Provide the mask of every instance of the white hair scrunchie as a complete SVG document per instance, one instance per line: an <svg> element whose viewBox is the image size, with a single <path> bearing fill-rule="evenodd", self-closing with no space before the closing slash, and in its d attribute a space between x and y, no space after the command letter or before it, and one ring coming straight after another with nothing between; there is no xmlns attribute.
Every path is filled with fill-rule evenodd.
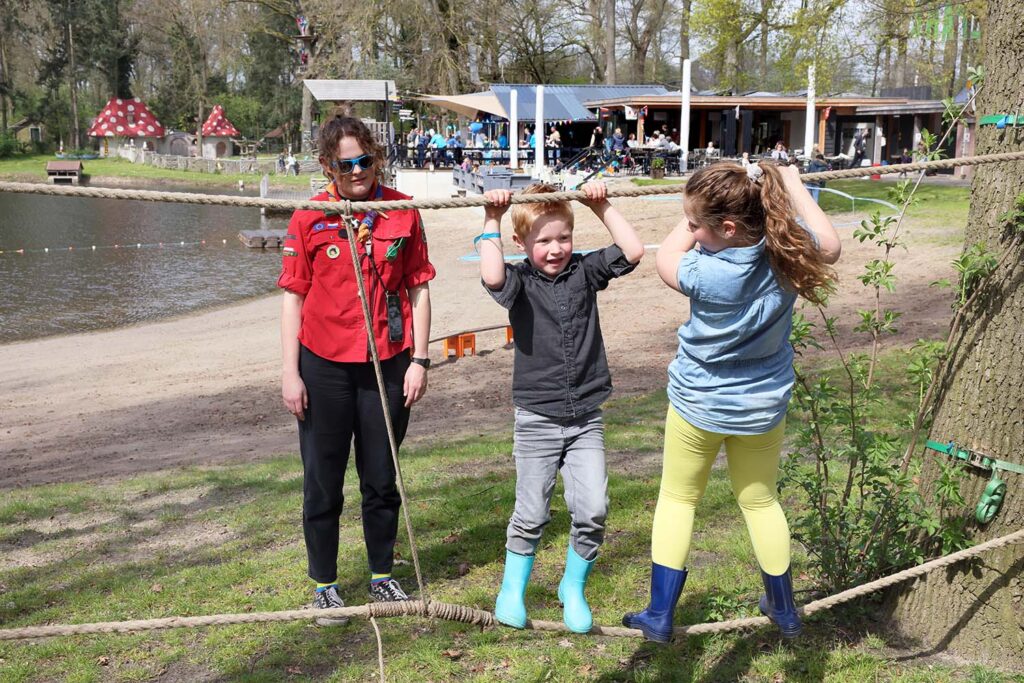
<svg viewBox="0 0 1024 683"><path fill-rule="evenodd" d="M756 184L760 182L764 172L758 163L751 163L746 166L747 177Z"/></svg>

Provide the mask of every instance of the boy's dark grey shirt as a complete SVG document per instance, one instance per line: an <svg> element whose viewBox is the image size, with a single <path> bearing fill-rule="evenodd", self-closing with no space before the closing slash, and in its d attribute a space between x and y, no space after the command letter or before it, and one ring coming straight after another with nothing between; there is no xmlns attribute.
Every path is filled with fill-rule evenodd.
<svg viewBox="0 0 1024 683"><path fill-rule="evenodd" d="M616 244L584 255L574 254L566 268L553 279L536 270L527 259L520 263L505 265L505 284L499 291L484 287L496 301L508 310L515 341L515 353L513 379L513 403L518 407L552 418L578 417L599 408L611 393L612 385L604 348L596 301L597 292L606 288L611 279L630 273L635 269Z"/></svg>

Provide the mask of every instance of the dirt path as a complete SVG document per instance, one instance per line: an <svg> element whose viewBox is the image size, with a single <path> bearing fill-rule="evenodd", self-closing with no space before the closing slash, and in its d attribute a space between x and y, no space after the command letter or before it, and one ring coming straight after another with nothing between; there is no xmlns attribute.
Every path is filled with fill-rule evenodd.
<svg viewBox="0 0 1024 683"><path fill-rule="evenodd" d="M278 296L274 296L177 319L119 329L0 346L0 489L54 482L111 478L184 465L249 461L298 450L295 424L279 402ZM675 329L687 316L687 300L668 291L656 276L653 249L635 273L615 282L600 297L602 326L618 396L654 390L664 385L665 369L675 351ZM409 439L423 440L504 430L509 428L512 351L504 346L503 331L478 335L478 356L443 363L436 343L428 395L414 410ZM440 273L431 290L434 309L433 335L507 321L502 311L479 286L476 263L462 261L483 218L481 209L461 209L425 214L431 257ZM950 273L948 262L959 250L959 226L914 232L914 248L898 257L898 309L904 312L898 343L943 334L949 318L948 300L927 284ZM874 251L852 240L846 227L840 272L842 285L832 305L851 344L860 343L849 331L857 308L868 306L865 291L855 277ZM657 243L678 219L682 203L676 198L620 199L615 203L636 224L646 244ZM583 207L577 207L577 249L607 245L607 232ZM860 217L836 216L837 224Z"/></svg>

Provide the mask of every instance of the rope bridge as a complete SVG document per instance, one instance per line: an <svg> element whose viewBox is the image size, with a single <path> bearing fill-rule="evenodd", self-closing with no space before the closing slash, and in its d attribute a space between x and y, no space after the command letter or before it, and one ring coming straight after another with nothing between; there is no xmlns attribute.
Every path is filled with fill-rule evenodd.
<svg viewBox="0 0 1024 683"><path fill-rule="evenodd" d="M118 633L219 625L295 621L344 616L369 618L375 629L377 617L416 616L460 622L481 626L496 625L493 613L466 606L429 600L423 579L400 466L386 396L355 240L348 240L384 413L411 552L421 599L416 601L370 604L362 606L313 610L309 609L109 622L0 629L0 641L98 633ZM199 204L273 208L290 210L311 209L340 214L355 228L353 214L371 210L438 209L487 205L484 197L370 202L326 202L294 201L197 194L0 182L0 192L6 192ZM999 548L1024 542L1024 529L805 605L799 612L807 616ZM1024 160L1024 151L807 174L800 176L804 182L822 181ZM673 629L676 636L711 634L760 627L771 623L766 616L684 626ZM630 197L679 193L685 186L679 185L610 188L608 197ZM576 191L528 195L513 194L512 203L547 202L586 199L586 193ZM642 631L620 627L594 625L591 634L620 637L642 637ZM569 631L562 622L529 620L525 628L541 631Z"/></svg>
<svg viewBox="0 0 1024 683"><path fill-rule="evenodd" d="M371 618L417 616L459 622L484 627L498 625L491 612L446 602L417 600L405 602L373 603L361 606L314 610L309 609L209 615L190 617L172 617L124 621L26 627L0 630L0 641L21 640L60 636L106 633L128 633L158 630L240 624L304 621L328 617L352 617ZM1024 529L877 580L807 604L798 610L804 616L808 616L898 584L996 549L1024 542ZM768 617L753 617L726 621L675 627L675 637L701 635L750 629L770 625ZM622 627L595 625L590 634L623 637L642 637L642 631ZM538 631L569 632L561 621L528 620L525 628Z"/></svg>
<svg viewBox="0 0 1024 683"><path fill-rule="evenodd" d="M174 192L48 185L44 184L2 181L0 185L0 192L4 192L130 200L277 209L291 211L302 209L318 210L334 214L364 213L370 210L398 210L411 209L428 210L486 206L488 201L482 197L458 197L442 199L420 199L408 200L319 202ZM945 169L1024 160L1024 152L1001 153L876 167L847 169L804 174L800 176L803 183ZM608 197L635 197L682 193L684 184L625 187L608 188ZM587 199L581 190L530 195L513 194L511 203L550 202Z"/></svg>

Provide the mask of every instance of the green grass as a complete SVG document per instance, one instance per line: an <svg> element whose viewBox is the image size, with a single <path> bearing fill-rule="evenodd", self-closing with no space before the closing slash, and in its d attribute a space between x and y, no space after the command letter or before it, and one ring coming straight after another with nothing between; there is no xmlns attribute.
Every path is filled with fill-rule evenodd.
<svg viewBox="0 0 1024 683"><path fill-rule="evenodd" d="M238 181L242 180L248 185L258 185L260 176L255 174L235 174L229 173L217 174L164 169L144 164L134 164L125 159L117 158L91 160L83 160L84 171L90 181L101 182L108 178L133 178L145 180L167 180L196 185L237 187ZM27 181L37 180L42 181L46 179L45 163L57 159L51 155L24 155L0 160L0 179ZM273 175L271 179L271 185L304 188L309 188L309 175L281 176Z"/></svg>
<svg viewBox="0 0 1024 683"><path fill-rule="evenodd" d="M640 178L633 178L631 182L640 187L658 185L678 185L684 181L680 178L664 178L660 179Z"/></svg>
<svg viewBox="0 0 1024 683"><path fill-rule="evenodd" d="M970 194L970 187L930 184L926 178L915 194L916 201L907 213L911 216L920 216L943 215L949 218L951 213L966 216ZM888 193L895 183L888 181L855 180L832 181L827 183L826 187L860 198L879 199L893 203ZM828 213L848 212L851 210L851 200L828 192L821 192L820 205ZM854 206L856 211L871 212L879 209L884 215L890 212L885 206L870 202L858 203Z"/></svg>
<svg viewBox="0 0 1024 683"><path fill-rule="evenodd" d="M311 598L300 525L301 466L291 454L262 463L168 471L119 481L40 486L6 492L0 505L0 623L5 627L297 608ZM803 640L783 645L772 631L691 638L663 648L635 640L493 629L411 618L381 620L388 681L579 681L984 681L1012 680L979 666L918 665L894 659L886 633L873 629L862 605L809 620ZM60 638L0 644L0 681L132 681L156 678L264 681L291 680L376 681L376 645L371 625L360 619L344 627L318 628L306 622ZM515 498L510 436L500 434L404 450L402 460L421 560L432 598L490 610L501 577L505 526ZM617 624L623 612L643 607L646 601L651 520L657 496L665 398L661 391L609 403L606 414L611 511L608 536L587 591L598 623ZM689 580L677 614L679 624L755 615L759 574L724 471L715 470L698 513ZM568 538L568 516L559 486L527 596L532 618L560 620L556 591ZM349 502L342 520L341 592L350 604L364 603L367 578L354 470L345 489ZM410 589L416 585L404 533L400 534L396 575ZM806 559L797 553L794 559L797 576Z"/></svg>
<svg viewBox="0 0 1024 683"><path fill-rule="evenodd" d="M908 217L944 225L954 224L961 225L965 222L969 206L970 188L966 187L932 184L926 180L919 188L916 194L917 201L908 209ZM893 203L887 194L895 183L858 180L840 180L827 183L827 187L848 194L856 198L879 199ZM872 202L852 202L848 199L828 192L821 192L819 205L828 213L846 213L852 210L861 213L871 213L877 210L884 215L894 212L883 205ZM680 184L680 179L657 179L635 178L631 181L638 186L665 185Z"/></svg>

